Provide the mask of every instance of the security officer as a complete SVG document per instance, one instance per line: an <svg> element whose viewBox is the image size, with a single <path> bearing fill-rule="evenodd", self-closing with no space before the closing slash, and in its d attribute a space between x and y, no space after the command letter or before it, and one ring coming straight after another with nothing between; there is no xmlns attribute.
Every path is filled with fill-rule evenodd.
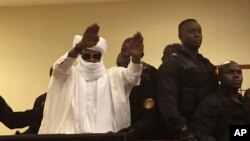
<svg viewBox="0 0 250 141"><path fill-rule="evenodd" d="M159 109L162 115L167 128L166 133L166 138L170 139L187 140L196 140L189 128L190 121L198 106L201 100L210 92L216 89L218 84L217 79L215 66L206 58L205 58L199 53L199 49L202 41L202 30L200 24L194 19L186 19L179 24L179 38L182 44L182 49L166 59L161 65L158 70L158 101Z"/></svg>
<svg viewBox="0 0 250 141"><path fill-rule="evenodd" d="M203 100L198 108L196 113L194 116L191 124L192 130L196 137L200 141L229 141L230 133L229 134L230 125L237 125L248 124L246 114L246 110L244 106L244 102L243 97L239 92L243 80L242 71L238 63L231 60L225 62L221 64L218 71L219 75L220 85L219 89L214 93L212 93L205 98Z"/></svg>

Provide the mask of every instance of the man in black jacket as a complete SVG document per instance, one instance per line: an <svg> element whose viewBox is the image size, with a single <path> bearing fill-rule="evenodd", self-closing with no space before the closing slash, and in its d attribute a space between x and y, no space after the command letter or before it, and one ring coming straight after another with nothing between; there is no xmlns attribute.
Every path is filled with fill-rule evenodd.
<svg viewBox="0 0 250 141"><path fill-rule="evenodd" d="M182 44L182 49L166 59L164 63L162 63L158 70L158 101L159 109L163 117L165 123L168 130L166 132L167 138L183 140L195 140L195 139L192 133L189 129L189 125L192 117L196 110L196 109L200 102L207 94L216 89L218 84L216 76L216 68L208 59L204 57L199 53L199 49L201 45L202 41L202 30L200 24L194 19L186 19L179 24L179 38Z"/></svg>
<svg viewBox="0 0 250 141"><path fill-rule="evenodd" d="M128 129L123 129L122 132L127 132L129 137L128 138L133 140L134 139L156 139L160 136L159 129L159 124L158 120L159 120L157 115L156 96L157 88L156 90L157 69L154 67L144 62L142 62L143 68L140 85L134 87L131 92L129 97L130 101L131 117L131 125ZM117 66L123 67L127 67L130 60L130 56L128 52L128 46L131 42L133 38L127 38L122 44L120 53L118 54L116 62Z"/></svg>
<svg viewBox="0 0 250 141"><path fill-rule="evenodd" d="M192 123L192 130L196 137L200 141L229 141L229 125L236 125L249 124L247 121L246 110L244 106L243 96L238 92L241 87L242 82L243 78L242 75L242 71L240 67L236 62L232 61L225 61L219 68L219 74L220 86L218 90L214 93L208 96L203 100L198 108L197 112L194 117Z"/></svg>

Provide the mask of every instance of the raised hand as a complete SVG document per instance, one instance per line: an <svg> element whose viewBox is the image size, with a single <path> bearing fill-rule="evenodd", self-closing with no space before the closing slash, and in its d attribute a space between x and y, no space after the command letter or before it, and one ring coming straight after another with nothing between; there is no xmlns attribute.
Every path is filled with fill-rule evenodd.
<svg viewBox="0 0 250 141"><path fill-rule="evenodd" d="M143 51L144 47L143 42L143 38L140 32L137 32L133 37L132 42L128 43L128 51L129 53L132 57L132 61L135 63L140 63L140 59L143 57L144 53Z"/></svg>
<svg viewBox="0 0 250 141"><path fill-rule="evenodd" d="M98 31L99 33L99 25L97 25L96 23L92 25L87 28L84 33L81 41L78 45L78 48L82 50L88 47L92 47L96 45L99 40Z"/></svg>

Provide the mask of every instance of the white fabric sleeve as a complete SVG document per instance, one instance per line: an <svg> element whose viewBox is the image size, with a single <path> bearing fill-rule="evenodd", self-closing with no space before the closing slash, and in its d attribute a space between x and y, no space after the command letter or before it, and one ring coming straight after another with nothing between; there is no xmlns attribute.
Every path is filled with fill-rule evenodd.
<svg viewBox="0 0 250 141"><path fill-rule="evenodd" d="M133 63L132 59L131 61L130 59L130 63L129 63L127 68L125 72L124 73L126 77L129 82L130 83L135 85L139 85L140 83L140 77L142 73L143 67L142 68L142 63L138 64Z"/></svg>
<svg viewBox="0 0 250 141"><path fill-rule="evenodd" d="M73 65L76 59L77 58L74 58L68 57L68 53L65 54L57 60L53 66L53 71L54 69L53 74L54 76L60 78L64 78L68 76L71 72L71 68Z"/></svg>

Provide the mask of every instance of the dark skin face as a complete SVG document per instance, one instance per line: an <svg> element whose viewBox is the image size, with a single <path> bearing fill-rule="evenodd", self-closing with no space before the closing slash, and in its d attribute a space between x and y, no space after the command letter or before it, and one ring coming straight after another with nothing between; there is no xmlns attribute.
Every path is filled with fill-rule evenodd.
<svg viewBox="0 0 250 141"><path fill-rule="evenodd" d="M84 49L84 52L82 54L82 59L86 61L87 62L95 63L100 62L102 54L100 52L88 49Z"/></svg>
<svg viewBox="0 0 250 141"><path fill-rule="evenodd" d="M125 41L124 42L121 48L121 50L117 57L117 58L116 62L117 66L127 67L130 61L130 55L128 49L128 45L131 41L132 43L132 38L129 39Z"/></svg>
<svg viewBox="0 0 250 141"><path fill-rule="evenodd" d="M117 56L116 62L117 66L123 67L127 67L130 61L130 56L124 55L121 53L120 52Z"/></svg>
<svg viewBox="0 0 250 141"><path fill-rule="evenodd" d="M181 29L179 34L179 38L181 41L184 48L184 50L188 50L190 52L198 52L198 50L202 42L202 31L201 27L197 22L193 21L191 22L189 22L184 25Z"/></svg>
<svg viewBox="0 0 250 141"><path fill-rule="evenodd" d="M221 84L221 86L231 90L235 92L237 92L241 87L243 79L242 72L241 68L240 67L237 63L233 62L228 62L226 63L221 65L220 72L219 71L219 76Z"/></svg>

